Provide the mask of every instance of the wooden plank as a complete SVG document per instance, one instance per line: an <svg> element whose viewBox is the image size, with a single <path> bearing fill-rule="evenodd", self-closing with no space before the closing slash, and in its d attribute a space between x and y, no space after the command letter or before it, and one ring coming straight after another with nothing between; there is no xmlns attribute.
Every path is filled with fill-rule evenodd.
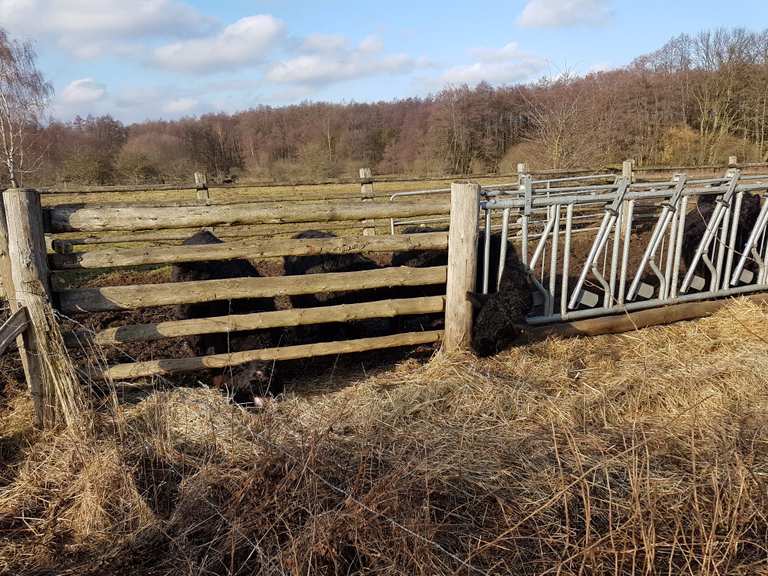
<svg viewBox="0 0 768 576"><path fill-rule="evenodd" d="M58 292L60 307L64 313L110 311L136 309L146 307L196 303L220 300L284 296L402 286L412 286L442 283L446 281L446 266L426 268L392 267L366 271L272 277L230 279L143 285L75 289Z"/></svg>
<svg viewBox="0 0 768 576"><path fill-rule="evenodd" d="M120 244L159 242L179 242L185 240L200 230L200 228L180 228L179 229L152 231L139 231L128 234L102 234L71 238L56 238L51 241L52 249L58 253L71 253L74 246L87 245ZM337 221L328 223L311 222L307 223L292 223L279 225L279 229L269 225L233 226L216 227L212 229L213 233L221 239L241 239L290 234L311 229L337 232L362 231L361 223L356 221Z"/></svg>
<svg viewBox="0 0 768 576"><path fill-rule="evenodd" d="M227 333L241 331L320 324L334 322L347 322L372 318L389 318L399 316L419 314L439 313L444 310L444 296L388 300L381 301L301 309L295 309L249 314L162 322L154 324L129 325L106 329L96 334L90 341L99 345L113 345L132 342L151 341L167 338L216 333ZM87 334L79 333L72 340L79 343L89 338Z"/></svg>
<svg viewBox="0 0 768 576"><path fill-rule="evenodd" d="M152 230L174 228L207 227L222 225L263 224L279 224L289 222L318 222L410 217L446 214L450 206L445 200L435 200L431 202L413 203L382 203L335 205L321 202L315 205L303 204L286 204L275 207L266 207L250 204L194 206L181 210L177 208L135 207L94 208L89 206L73 205L47 208L52 232L94 232L108 230Z"/></svg>
<svg viewBox="0 0 768 576"><path fill-rule="evenodd" d="M442 336L442 331L426 331L335 342L309 344L198 357L160 360L115 365L95 375L110 380L124 380L161 375L165 375L209 369L224 368L254 361L282 361L313 357L351 353L432 343L438 341Z"/></svg>
<svg viewBox="0 0 768 576"><path fill-rule="evenodd" d="M20 306L0 327L0 355L2 355L9 346L22 334L29 324L29 321L26 309Z"/></svg>
<svg viewBox="0 0 768 576"><path fill-rule="evenodd" d="M444 350L451 351L468 349L470 345L473 313L472 306L467 297L467 292L475 290L480 189L478 183L453 183L451 187L451 214L449 239L446 306Z"/></svg>
<svg viewBox="0 0 768 576"><path fill-rule="evenodd" d="M347 237L304 239L278 239L255 241L230 242L210 245L156 247L143 249L115 249L66 254L54 254L49 258L52 268L60 270L109 268L185 262L228 260L238 258L258 259L271 257L368 252L391 252L411 250L437 250L447 248L447 233L427 233L421 234L372 237Z"/></svg>
<svg viewBox="0 0 768 576"><path fill-rule="evenodd" d="M581 336L595 336L628 332L643 328L702 318L712 315L732 302L732 298L718 300L690 302L596 318L539 326L535 326L527 328L527 336L532 340L537 340L549 337L559 337L563 338ZM742 297L756 304L768 305L768 293Z"/></svg>

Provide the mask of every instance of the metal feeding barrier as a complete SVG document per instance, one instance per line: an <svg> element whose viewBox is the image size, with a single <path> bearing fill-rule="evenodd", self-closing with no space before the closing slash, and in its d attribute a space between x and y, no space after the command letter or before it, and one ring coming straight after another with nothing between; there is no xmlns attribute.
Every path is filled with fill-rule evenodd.
<svg viewBox="0 0 768 576"><path fill-rule="evenodd" d="M680 303L767 290L766 246L768 218L768 202L764 194L768 186L768 175L747 176L734 169L721 178L690 179L684 174L677 174L670 181L632 182L629 176L598 175L594 178L615 178L611 183L569 186L564 178L555 185L551 180L543 190L534 186L539 183L524 175L517 187L483 187L482 214L484 246L480 256L483 275L482 292L489 293L492 270L496 270L496 283L500 283L510 242L532 273L535 290L534 309L527 321L531 324L544 324L589 318ZM501 240L498 267L491 262L492 231L500 218ZM751 214L744 214L747 197ZM755 214L755 201L760 203L759 213Z"/></svg>

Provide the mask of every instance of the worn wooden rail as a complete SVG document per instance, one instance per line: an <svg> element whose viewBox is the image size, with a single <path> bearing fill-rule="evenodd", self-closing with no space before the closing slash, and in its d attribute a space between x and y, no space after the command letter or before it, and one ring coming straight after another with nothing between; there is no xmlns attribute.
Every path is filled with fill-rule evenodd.
<svg viewBox="0 0 768 576"><path fill-rule="evenodd" d="M449 209L448 201L436 201L432 202L379 204L373 203L354 205L303 204L299 205L286 204L278 207L263 207L251 204L196 206L183 209L163 207L108 207L98 208L80 205L70 205L51 207L46 210L51 232L93 232L115 230L129 231L253 224L279 224L289 222L324 222L340 220L356 220L426 216L445 214Z"/></svg>
<svg viewBox="0 0 768 576"><path fill-rule="evenodd" d="M143 265L225 260L240 258L252 259L291 256L369 252L392 252L412 250L433 250L446 249L448 245L448 233L425 233L412 235L299 239L281 239L232 242L208 245L155 247L143 249L113 249L67 254L55 254L50 257L51 268L58 270L71 270L139 266Z"/></svg>
<svg viewBox="0 0 768 576"><path fill-rule="evenodd" d="M81 343L88 341L100 345L115 345L123 343L158 340L168 338L284 327L290 327L337 322L347 322L375 318L389 318L409 315L439 313L444 311L444 296L399 299L298 309L293 309L219 317L168 321L151 324L140 324L128 325L102 330L92 337L87 333L78 333L72 336L76 342Z"/></svg>
<svg viewBox="0 0 768 576"><path fill-rule="evenodd" d="M346 272L289 276L211 280L173 283L74 289L65 290L57 292L60 308L64 313L117 311L159 306L197 303L221 300L283 296L381 288L438 284L446 282L446 266L425 268L386 268L356 272Z"/></svg>
<svg viewBox="0 0 768 576"><path fill-rule="evenodd" d="M218 368L224 368L255 361L282 361L313 357L352 353L433 343L439 341L442 335L442 331L426 331L397 334L385 336L334 342L309 344L239 352L198 357L148 361L114 365L95 374L100 377L111 380L134 379L138 378Z"/></svg>

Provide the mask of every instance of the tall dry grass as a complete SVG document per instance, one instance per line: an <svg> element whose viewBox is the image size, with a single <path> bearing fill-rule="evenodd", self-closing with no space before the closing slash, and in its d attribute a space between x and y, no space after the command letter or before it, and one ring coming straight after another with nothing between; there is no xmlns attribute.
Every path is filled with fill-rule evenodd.
<svg viewBox="0 0 768 576"><path fill-rule="evenodd" d="M767 574L768 566L768 310L741 301L704 320L618 336L546 342L515 349L486 361L464 356L438 358L423 367L411 361L339 391L310 397L296 394L256 415L231 405L215 391L183 389L155 393L139 403L101 411L88 442L71 442L64 433L35 437L6 474L7 484L0 493L0 569L9 574L562 574ZM6 417L0 424L3 438L9 435L15 418ZM25 410L18 399L8 410Z"/></svg>

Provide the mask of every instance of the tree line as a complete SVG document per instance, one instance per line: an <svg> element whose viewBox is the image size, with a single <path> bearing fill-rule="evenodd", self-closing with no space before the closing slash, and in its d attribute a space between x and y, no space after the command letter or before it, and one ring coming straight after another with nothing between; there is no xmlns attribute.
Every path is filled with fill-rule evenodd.
<svg viewBox="0 0 768 576"><path fill-rule="evenodd" d="M565 74L531 84L494 87L488 84L447 88L426 98L410 98L388 102L335 104L310 102L284 107L261 106L234 114L210 114L174 121L148 121L127 126L109 116L77 118L70 122L43 121L39 114L26 114L22 122L30 150L26 156L36 158L34 169L25 174L25 182L36 185L189 182L194 171L206 171L210 180L251 179L283 181L310 180L355 176L359 167L370 166L376 174L432 175L510 172L523 160L534 168L549 169L600 166L632 158L640 165L724 163L731 154L745 161L768 161L768 31L754 32L743 29L720 29L676 37L659 49L622 68L579 76ZM51 89L41 78L35 77L42 98ZM29 47L16 43L29 68ZM7 36L0 36L0 46L15 45ZM13 58L0 49L0 60Z"/></svg>

